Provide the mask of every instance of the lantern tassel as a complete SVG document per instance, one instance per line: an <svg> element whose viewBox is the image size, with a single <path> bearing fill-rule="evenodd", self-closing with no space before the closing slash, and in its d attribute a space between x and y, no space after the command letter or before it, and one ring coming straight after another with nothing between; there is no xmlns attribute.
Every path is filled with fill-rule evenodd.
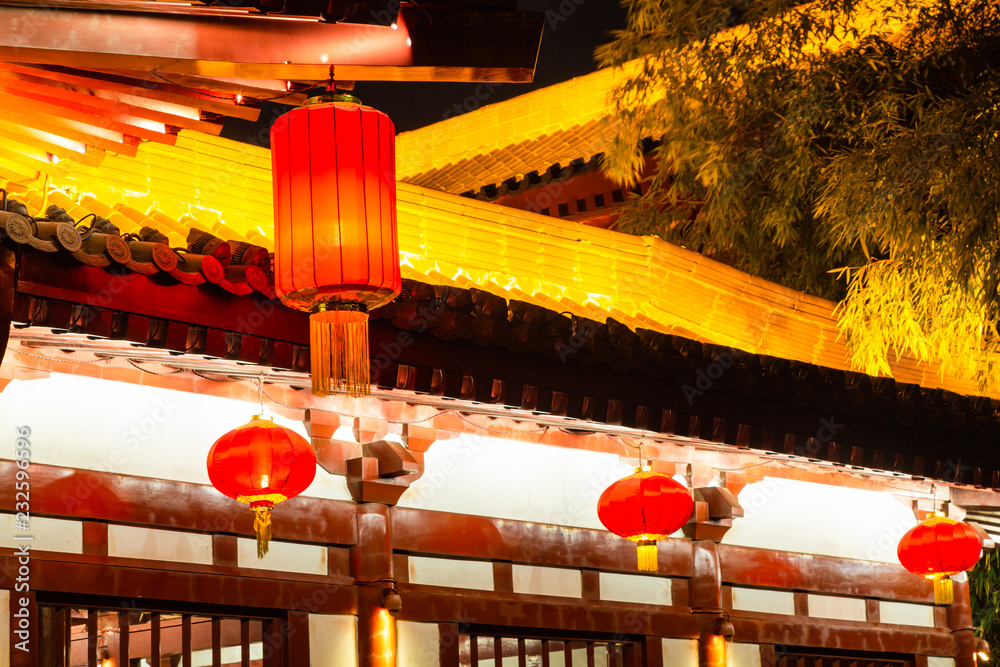
<svg viewBox="0 0 1000 667"><path fill-rule="evenodd" d="M269 542L271 538L271 508L262 506L253 508L256 515L254 523L254 528L257 539L257 554L259 559L263 559L269 550Z"/></svg>
<svg viewBox="0 0 1000 667"><path fill-rule="evenodd" d="M951 577L947 575L934 575L933 580L934 586L935 604L940 605L952 604L954 598L953 593L953 583Z"/></svg>
<svg viewBox="0 0 1000 667"><path fill-rule="evenodd" d="M638 571L653 572L658 570L657 549L657 545L655 541L638 541L637 547Z"/></svg>
<svg viewBox="0 0 1000 667"><path fill-rule="evenodd" d="M354 397L367 396L370 392L370 371L368 333L368 313L357 309L329 309L313 313L310 318L311 371L313 394L318 397L328 396L332 393L343 393Z"/></svg>

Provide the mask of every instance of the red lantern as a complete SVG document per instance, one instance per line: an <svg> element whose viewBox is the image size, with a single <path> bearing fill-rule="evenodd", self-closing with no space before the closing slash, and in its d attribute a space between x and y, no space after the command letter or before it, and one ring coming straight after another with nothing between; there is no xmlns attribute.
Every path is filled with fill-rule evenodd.
<svg viewBox="0 0 1000 667"><path fill-rule="evenodd" d="M318 97L316 102L279 117L271 129L275 236L275 288L284 305L311 313L310 334L313 394L324 397L333 391L356 396L369 394L368 311L392 300L401 290L397 235L394 154L394 125L384 113L359 105L353 96Z"/></svg>
<svg viewBox="0 0 1000 667"><path fill-rule="evenodd" d="M897 553L901 564L911 572L934 580L935 604L950 604L953 600L952 575L972 568L979 559L982 552L982 543L974 529L964 523L950 519L939 513L935 513L911 529L901 538L897 548Z"/></svg>
<svg viewBox="0 0 1000 667"><path fill-rule="evenodd" d="M598 505L598 517L607 529L622 537L637 542L638 569L642 571L657 571L657 552L656 541L667 537L683 526L691 516L694 505L691 493L683 486L668 476L654 472L648 465L636 469L635 473L616 482L607 488L600 497Z"/></svg>
<svg viewBox="0 0 1000 667"><path fill-rule="evenodd" d="M258 544L258 557L262 559L267 552L270 538L271 509L277 504L302 493L312 482L316 473L316 456L310 444L294 431L274 424L272 420L257 415L248 423L226 433L214 443L208 455L207 466L211 482L222 493L243 503L247 503L256 514L254 525Z"/></svg>

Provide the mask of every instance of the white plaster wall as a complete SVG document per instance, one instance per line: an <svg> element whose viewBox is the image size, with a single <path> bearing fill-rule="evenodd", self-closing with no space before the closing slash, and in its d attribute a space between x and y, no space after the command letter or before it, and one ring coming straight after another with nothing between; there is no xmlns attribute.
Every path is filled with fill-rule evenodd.
<svg viewBox="0 0 1000 667"><path fill-rule="evenodd" d="M698 667L699 663L698 656L698 642L694 639L682 639L662 638L663 663L664 667Z"/></svg>
<svg viewBox="0 0 1000 667"><path fill-rule="evenodd" d="M29 545L31 551L47 551L65 553L82 554L83 533L83 522L31 516L29 530L23 531L17 528L15 524L16 515L12 513L0 513L0 546L16 549L21 546ZM32 541L15 541L14 536L21 537L32 536Z"/></svg>
<svg viewBox="0 0 1000 667"><path fill-rule="evenodd" d="M811 617L842 620L858 621L863 622L867 620L866 603L865 599L822 595L808 594L808 612Z"/></svg>
<svg viewBox="0 0 1000 667"><path fill-rule="evenodd" d="M557 596L578 598L582 596L582 577L580 571L562 568L522 565L514 564L513 569L513 589L515 593L524 594Z"/></svg>
<svg viewBox="0 0 1000 667"><path fill-rule="evenodd" d="M243 568L260 569L309 574L324 576L328 575L328 551L326 546L270 541L268 552L262 560L257 557L257 545L255 539L240 538L237 542L237 565Z"/></svg>
<svg viewBox="0 0 1000 667"><path fill-rule="evenodd" d="M0 395L0 458L13 459L13 428L25 425L31 428L31 460L36 463L204 484L209 484L206 463L208 452L215 440L228 431L248 422L259 410L259 404L139 385L69 375L53 374L47 378L25 381L13 380ZM303 495L350 500L344 477L331 475L319 468L315 480ZM291 429L308 439L303 423L274 415L275 422ZM112 408L95 410L95 399ZM102 492L82 487L80 492L88 494ZM55 419L52 406L58 407Z"/></svg>
<svg viewBox="0 0 1000 667"><path fill-rule="evenodd" d="M10 591L6 589L0 589L0 665L10 665L10 643L11 633L13 629L10 623Z"/></svg>
<svg viewBox="0 0 1000 667"><path fill-rule="evenodd" d="M664 577L659 577L599 572L600 600L628 602L644 604L671 605L671 579Z"/></svg>
<svg viewBox="0 0 1000 667"><path fill-rule="evenodd" d="M461 560L451 559L409 556L408 563L409 583L416 584L482 590L494 590L493 564L488 561Z"/></svg>
<svg viewBox="0 0 1000 667"><path fill-rule="evenodd" d="M310 667L348 667L357 665L357 617L350 615L333 615L309 614Z"/></svg>
<svg viewBox="0 0 1000 667"><path fill-rule="evenodd" d="M879 614L880 622L884 623L928 627L934 627L934 607L930 605L884 601L879 601Z"/></svg>
<svg viewBox="0 0 1000 667"><path fill-rule="evenodd" d="M726 663L727 667L761 667L760 650L759 645L755 644L733 643L728 643L726 647Z"/></svg>
<svg viewBox="0 0 1000 667"><path fill-rule="evenodd" d="M898 563L896 548L899 538L917 523L911 509L896 501L886 493L767 477L763 481L747 485L738 496L746 516L735 520L733 528L723 537L723 543L778 550L894 563Z"/></svg>
<svg viewBox="0 0 1000 667"><path fill-rule="evenodd" d="M161 530L111 524L108 528L108 556L175 562L182 562L211 565L213 561L212 539L211 535L177 531Z"/></svg>
<svg viewBox="0 0 1000 667"><path fill-rule="evenodd" d="M930 656L928 658L928 667L955 667L955 659L950 657Z"/></svg>
<svg viewBox="0 0 1000 667"><path fill-rule="evenodd" d="M750 588L733 587L732 592L734 610L779 614L794 615L794 593L786 591Z"/></svg>
<svg viewBox="0 0 1000 667"><path fill-rule="evenodd" d="M398 621L396 629L397 635L397 667L440 667L440 633L438 624L403 621ZM314 664L313 667L321 667Z"/></svg>
<svg viewBox="0 0 1000 667"><path fill-rule="evenodd" d="M466 434L454 439L435 442L425 455L425 473L401 497L399 506L445 511L460 511L466 514L588 528L603 528L596 515L597 501L603 490L613 482L633 472L633 468L622 463L617 455L541 445Z"/></svg>

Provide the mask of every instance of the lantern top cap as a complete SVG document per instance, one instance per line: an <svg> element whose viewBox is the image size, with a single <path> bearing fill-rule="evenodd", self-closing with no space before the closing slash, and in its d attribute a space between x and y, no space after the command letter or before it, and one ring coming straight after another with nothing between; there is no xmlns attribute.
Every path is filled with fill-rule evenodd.
<svg viewBox="0 0 1000 667"><path fill-rule="evenodd" d="M635 473L646 472L651 472L652 470L652 466L650 465L641 465L635 469Z"/></svg>
<svg viewBox="0 0 1000 667"><path fill-rule="evenodd" d="M355 96L345 93L326 93L305 99L304 106L311 107L333 104L345 104L357 106L362 106L361 100Z"/></svg>
<svg viewBox="0 0 1000 667"><path fill-rule="evenodd" d="M273 418L271 415L261 414L256 414L251 417L251 421L257 421L259 420L273 422Z"/></svg>

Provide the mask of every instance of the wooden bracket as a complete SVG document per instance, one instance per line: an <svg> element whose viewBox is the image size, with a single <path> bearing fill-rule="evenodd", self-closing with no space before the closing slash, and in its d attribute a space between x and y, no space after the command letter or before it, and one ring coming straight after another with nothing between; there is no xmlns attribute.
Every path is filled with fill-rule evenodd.
<svg viewBox="0 0 1000 667"><path fill-rule="evenodd" d="M362 456L346 460L346 472L348 488L354 500L359 503L377 502L387 505L395 505L412 482L417 480L423 473L423 452L412 452L399 443L385 440L362 445Z"/></svg>
<svg viewBox="0 0 1000 667"><path fill-rule="evenodd" d="M733 518L742 517L744 513L735 496L724 487L712 486L693 489L695 507L691 517L686 525L682 529L685 536L695 540L708 540L719 543L732 526Z"/></svg>

